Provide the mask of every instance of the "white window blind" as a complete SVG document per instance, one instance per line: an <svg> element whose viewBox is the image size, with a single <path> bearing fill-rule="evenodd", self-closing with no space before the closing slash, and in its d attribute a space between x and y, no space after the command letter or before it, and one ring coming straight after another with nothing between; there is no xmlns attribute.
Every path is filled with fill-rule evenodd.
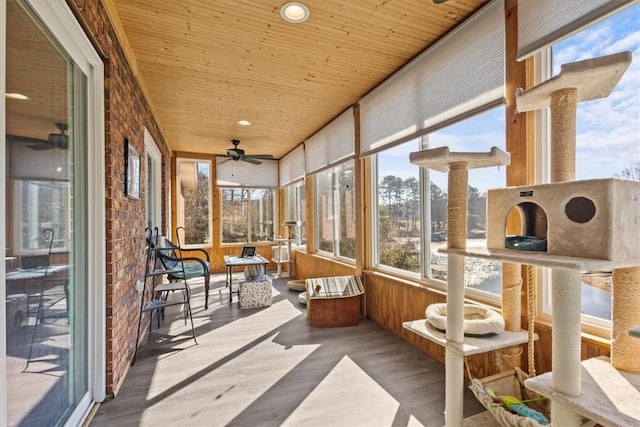
<svg viewBox="0 0 640 427"><path fill-rule="evenodd" d="M306 173L310 174L334 165L340 162L354 157L355 153L355 128L353 108L349 108L315 134L305 141L305 147Z"/></svg>
<svg viewBox="0 0 640 427"><path fill-rule="evenodd" d="M537 51L545 47L553 44L591 24L606 17L624 7L638 2L635 0L584 0L578 1L556 0L518 0L518 60L523 60Z"/></svg>
<svg viewBox="0 0 640 427"><path fill-rule="evenodd" d="M305 168L304 145L301 144L290 152L279 161L279 182L281 187L303 178L305 175Z"/></svg>
<svg viewBox="0 0 640 427"><path fill-rule="evenodd" d="M278 160L261 160L262 164L256 165L242 161L231 160L226 157L216 157L216 174L218 186L233 187L252 187L257 188L278 187Z"/></svg>
<svg viewBox="0 0 640 427"><path fill-rule="evenodd" d="M494 0L367 95L360 101L361 135L361 156L365 156L431 131L481 110L504 102L505 70L505 29L504 6L502 0Z"/></svg>

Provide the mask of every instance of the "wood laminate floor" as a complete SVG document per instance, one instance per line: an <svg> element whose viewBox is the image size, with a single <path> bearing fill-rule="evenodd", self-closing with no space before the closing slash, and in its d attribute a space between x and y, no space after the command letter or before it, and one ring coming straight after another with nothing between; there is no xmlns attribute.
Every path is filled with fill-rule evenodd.
<svg viewBox="0 0 640 427"><path fill-rule="evenodd" d="M213 275L209 309L205 311L203 286L195 282L192 301L198 345L191 339L174 342L172 336L190 333L176 307L169 308L160 329L154 329L150 339L139 351L138 356L117 396L99 406L90 427L117 426L417 426L438 427L444 425L444 365L430 358L401 339L367 320L354 327L314 328L307 326L305 306L298 304L298 293L288 290L285 279L273 279L273 302L272 307L240 310L236 294L230 305L223 275ZM480 412L482 408L467 389L464 397L465 417Z"/></svg>

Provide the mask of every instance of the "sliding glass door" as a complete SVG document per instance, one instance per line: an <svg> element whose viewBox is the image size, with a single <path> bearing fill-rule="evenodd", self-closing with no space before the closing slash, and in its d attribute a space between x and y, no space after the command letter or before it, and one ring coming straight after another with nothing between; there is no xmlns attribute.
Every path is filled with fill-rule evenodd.
<svg viewBox="0 0 640 427"><path fill-rule="evenodd" d="M94 179L88 175L89 155L89 132L96 124L89 125L90 77L64 45L59 37L38 12L38 4L45 4L45 11L51 8L41 1L4 0L6 5L5 120L4 156L5 160L4 227L5 266L3 295L5 302L3 377L4 400L0 406L6 408L2 415L9 426L56 426L71 422L81 408L89 406L96 364L92 356L98 348L90 335L95 300L91 296L97 291L89 287L91 272L89 262L92 252L89 188Z"/></svg>

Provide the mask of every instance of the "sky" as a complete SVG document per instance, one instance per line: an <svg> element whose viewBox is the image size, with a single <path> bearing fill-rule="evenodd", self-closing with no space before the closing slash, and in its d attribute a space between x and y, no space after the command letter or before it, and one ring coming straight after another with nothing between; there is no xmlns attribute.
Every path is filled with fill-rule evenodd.
<svg viewBox="0 0 640 427"><path fill-rule="evenodd" d="M640 3L629 8L557 44L553 51L553 75L557 74L562 64L631 50L633 58L631 64L610 95L604 99L583 102L578 104L576 147L577 156L576 165L577 179L615 176L625 168L640 162Z"/></svg>
<svg viewBox="0 0 640 427"><path fill-rule="evenodd" d="M562 64L616 53L627 50L632 52L633 59L631 64L608 98L578 103L576 147L576 179L585 179L615 176L634 163L640 163L640 3L625 10L569 37L553 46L553 75L557 75ZM472 151L487 152L493 146L505 149L505 126L504 107L500 107L428 135L430 147L449 146L451 151ZM409 153L419 150L417 141L411 141L379 154L380 179L388 174L402 177L417 176L419 168L409 162ZM479 188L482 193L491 188L503 187L505 183L505 167L469 170L469 185ZM429 170L430 178L445 191L447 187L447 174Z"/></svg>

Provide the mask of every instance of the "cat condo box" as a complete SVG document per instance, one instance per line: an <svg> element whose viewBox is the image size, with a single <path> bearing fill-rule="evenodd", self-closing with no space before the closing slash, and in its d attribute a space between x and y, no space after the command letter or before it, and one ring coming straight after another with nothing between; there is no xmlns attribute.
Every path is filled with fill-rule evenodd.
<svg viewBox="0 0 640 427"><path fill-rule="evenodd" d="M550 255L598 259L618 262L640 260L640 181L635 181L616 178L607 178L514 187L489 190L487 198L487 249L492 250L504 250L507 246L506 223L512 209L516 209L522 220L522 235L546 239L546 253Z"/></svg>

